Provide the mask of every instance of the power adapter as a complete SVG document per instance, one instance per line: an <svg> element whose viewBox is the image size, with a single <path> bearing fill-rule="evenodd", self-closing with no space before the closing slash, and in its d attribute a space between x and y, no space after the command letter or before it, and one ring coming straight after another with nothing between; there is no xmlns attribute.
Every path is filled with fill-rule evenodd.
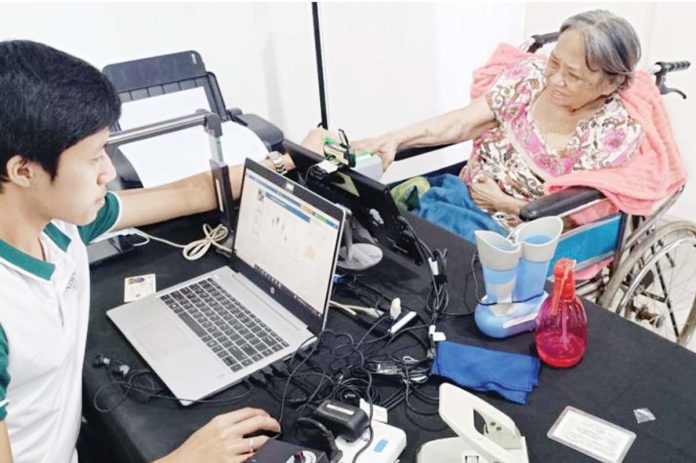
<svg viewBox="0 0 696 463"><path fill-rule="evenodd" d="M369 419L366 413L358 407L331 400L325 400L314 412L314 418L322 423L329 429L337 435L343 437L346 441L351 442L360 437L368 427L369 423Z"/></svg>

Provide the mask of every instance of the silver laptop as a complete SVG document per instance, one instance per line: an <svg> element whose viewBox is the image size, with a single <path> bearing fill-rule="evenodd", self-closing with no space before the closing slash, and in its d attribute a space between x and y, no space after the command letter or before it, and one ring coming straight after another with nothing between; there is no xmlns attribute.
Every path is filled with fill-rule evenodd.
<svg viewBox="0 0 696 463"><path fill-rule="evenodd" d="M246 160L239 212L230 267L225 266L142 299L108 310L108 316L183 405L199 400L231 385L260 369L291 354L302 344L313 338L324 328L339 245L345 218L344 210L310 191L251 160Z"/></svg>

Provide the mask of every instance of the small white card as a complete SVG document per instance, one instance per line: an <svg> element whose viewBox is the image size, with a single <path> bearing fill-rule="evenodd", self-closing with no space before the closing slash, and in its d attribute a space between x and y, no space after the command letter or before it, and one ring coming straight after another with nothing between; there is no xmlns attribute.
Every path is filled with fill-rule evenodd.
<svg viewBox="0 0 696 463"><path fill-rule="evenodd" d="M547 434L550 439L557 441L599 461L606 463L620 463L626 455L637 435L630 431L570 406L567 406Z"/></svg>
<svg viewBox="0 0 696 463"><path fill-rule="evenodd" d="M144 275L128 277L124 279L124 302L131 302L150 295L156 292L156 274L147 274Z"/></svg>

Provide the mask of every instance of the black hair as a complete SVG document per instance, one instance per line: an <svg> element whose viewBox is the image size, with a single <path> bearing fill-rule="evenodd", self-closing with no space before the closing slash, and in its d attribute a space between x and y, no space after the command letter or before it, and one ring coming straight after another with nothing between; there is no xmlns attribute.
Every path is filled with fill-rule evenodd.
<svg viewBox="0 0 696 463"><path fill-rule="evenodd" d="M14 155L20 155L28 160L36 162L54 179L57 173L58 161L61 153L85 138L116 122L120 116L121 104L117 93L105 75L87 62L46 45L30 41L0 41L0 193L7 179L7 163Z"/></svg>

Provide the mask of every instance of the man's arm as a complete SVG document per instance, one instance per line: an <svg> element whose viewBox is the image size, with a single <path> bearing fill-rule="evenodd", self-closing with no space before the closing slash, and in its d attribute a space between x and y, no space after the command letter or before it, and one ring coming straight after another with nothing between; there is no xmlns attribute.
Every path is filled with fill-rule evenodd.
<svg viewBox="0 0 696 463"><path fill-rule="evenodd" d="M151 224L189 215L208 211L214 209L217 205L211 172L205 172L184 179L154 188L131 189L117 192L122 204L121 216L114 230ZM238 198L240 194L244 166L238 165L229 167L229 173L233 198ZM288 170L294 169L294 165L288 155L284 155L283 160ZM272 162L268 158L261 163L269 168L274 169Z"/></svg>
<svg viewBox="0 0 696 463"><path fill-rule="evenodd" d="M6 421L2 420L0 423L0 463L12 463L13 459L9 439L9 437L6 425Z"/></svg>

